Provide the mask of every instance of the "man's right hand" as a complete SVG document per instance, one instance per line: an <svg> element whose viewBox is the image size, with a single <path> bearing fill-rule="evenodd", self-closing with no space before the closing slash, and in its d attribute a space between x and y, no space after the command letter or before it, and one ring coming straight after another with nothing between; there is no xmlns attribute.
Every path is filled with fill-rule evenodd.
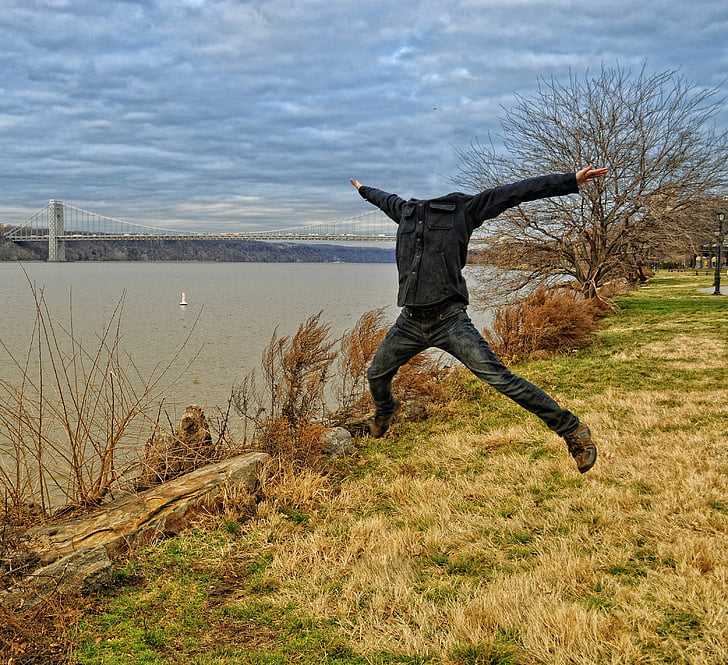
<svg viewBox="0 0 728 665"><path fill-rule="evenodd" d="M608 168L594 168L591 164L575 172L576 174L577 185L580 186L585 182L591 179L601 178L608 172Z"/></svg>
<svg viewBox="0 0 728 665"><path fill-rule="evenodd" d="M362 185L358 180L352 178L350 181L353 187L358 191L359 189Z"/></svg>

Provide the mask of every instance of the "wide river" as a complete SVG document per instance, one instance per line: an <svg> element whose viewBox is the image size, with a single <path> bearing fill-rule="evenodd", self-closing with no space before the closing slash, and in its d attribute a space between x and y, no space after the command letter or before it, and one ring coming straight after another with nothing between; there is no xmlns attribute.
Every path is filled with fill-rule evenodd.
<svg viewBox="0 0 728 665"><path fill-rule="evenodd" d="M189 370L167 392L166 403L171 413L179 414L186 404L197 403L209 408L226 403L232 386L248 370L259 365L261 353L277 325L280 334L292 334L300 322L321 310L335 337L352 327L362 312L384 306L388 322L397 317L395 264L301 263L165 263L111 262L45 263L24 263L29 279L42 289L55 322L64 328L69 328L69 302L72 298L74 332L88 350L95 348L97 337L123 294L124 302L122 325L122 348L130 354L143 376L149 373L159 363L167 360L190 333L198 313L200 317L187 346L169 376L171 380L199 350ZM27 279L18 263L0 263L0 290L3 306L0 321L0 340L17 357L24 356L32 333L35 311ZM0 378L13 382L20 375L7 353L0 347ZM488 314L471 309L471 318L480 328L488 322ZM179 306L180 295L184 290L188 306Z"/></svg>

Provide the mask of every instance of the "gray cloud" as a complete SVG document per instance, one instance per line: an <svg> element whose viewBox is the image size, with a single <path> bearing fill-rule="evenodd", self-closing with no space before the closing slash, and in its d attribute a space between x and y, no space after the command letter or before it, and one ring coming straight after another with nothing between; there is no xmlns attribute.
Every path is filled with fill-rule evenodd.
<svg viewBox="0 0 728 665"><path fill-rule="evenodd" d="M645 58L650 69L676 68L699 85L725 85L726 52L721 40L728 30L728 8L720 1L634 3L620 0L590 5L564 0L419 0L411 3L304 0L160 0L113 2L90 0L5 0L0 17L0 219L8 222L56 197L118 217L197 228L275 227L357 214L368 209L348 185L349 176L409 196L428 196L451 190L457 148L498 129L498 118L516 94L532 93L539 75L561 77L605 64L639 65Z"/></svg>

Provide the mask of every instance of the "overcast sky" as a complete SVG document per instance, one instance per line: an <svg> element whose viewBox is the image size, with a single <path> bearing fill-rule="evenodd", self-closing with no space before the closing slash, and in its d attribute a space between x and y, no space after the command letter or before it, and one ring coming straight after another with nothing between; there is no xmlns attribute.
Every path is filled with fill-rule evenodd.
<svg viewBox="0 0 728 665"><path fill-rule="evenodd" d="M650 72L674 67L698 85L724 87L728 66L728 4L723 0L662 1L458 0L445 1L257 0L0 0L0 221L14 221L54 197L125 219L183 228L240 230L335 219L367 211L367 205L348 184L348 177L406 196L430 197L450 191L457 166L456 149L498 130L502 104L507 108L515 92L529 96L540 76L568 77L569 72L619 63L638 69L645 58Z"/></svg>

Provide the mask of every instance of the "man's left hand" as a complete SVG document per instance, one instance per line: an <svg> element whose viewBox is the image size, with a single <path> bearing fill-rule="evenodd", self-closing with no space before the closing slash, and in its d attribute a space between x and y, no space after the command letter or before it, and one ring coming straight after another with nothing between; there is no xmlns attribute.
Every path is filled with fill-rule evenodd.
<svg viewBox="0 0 728 665"><path fill-rule="evenodd" d="M576 177L577 183L580 187L585 182L592 179L603 177L608 172L608 168L594 168L591 164L576 172Z"/></svg>

